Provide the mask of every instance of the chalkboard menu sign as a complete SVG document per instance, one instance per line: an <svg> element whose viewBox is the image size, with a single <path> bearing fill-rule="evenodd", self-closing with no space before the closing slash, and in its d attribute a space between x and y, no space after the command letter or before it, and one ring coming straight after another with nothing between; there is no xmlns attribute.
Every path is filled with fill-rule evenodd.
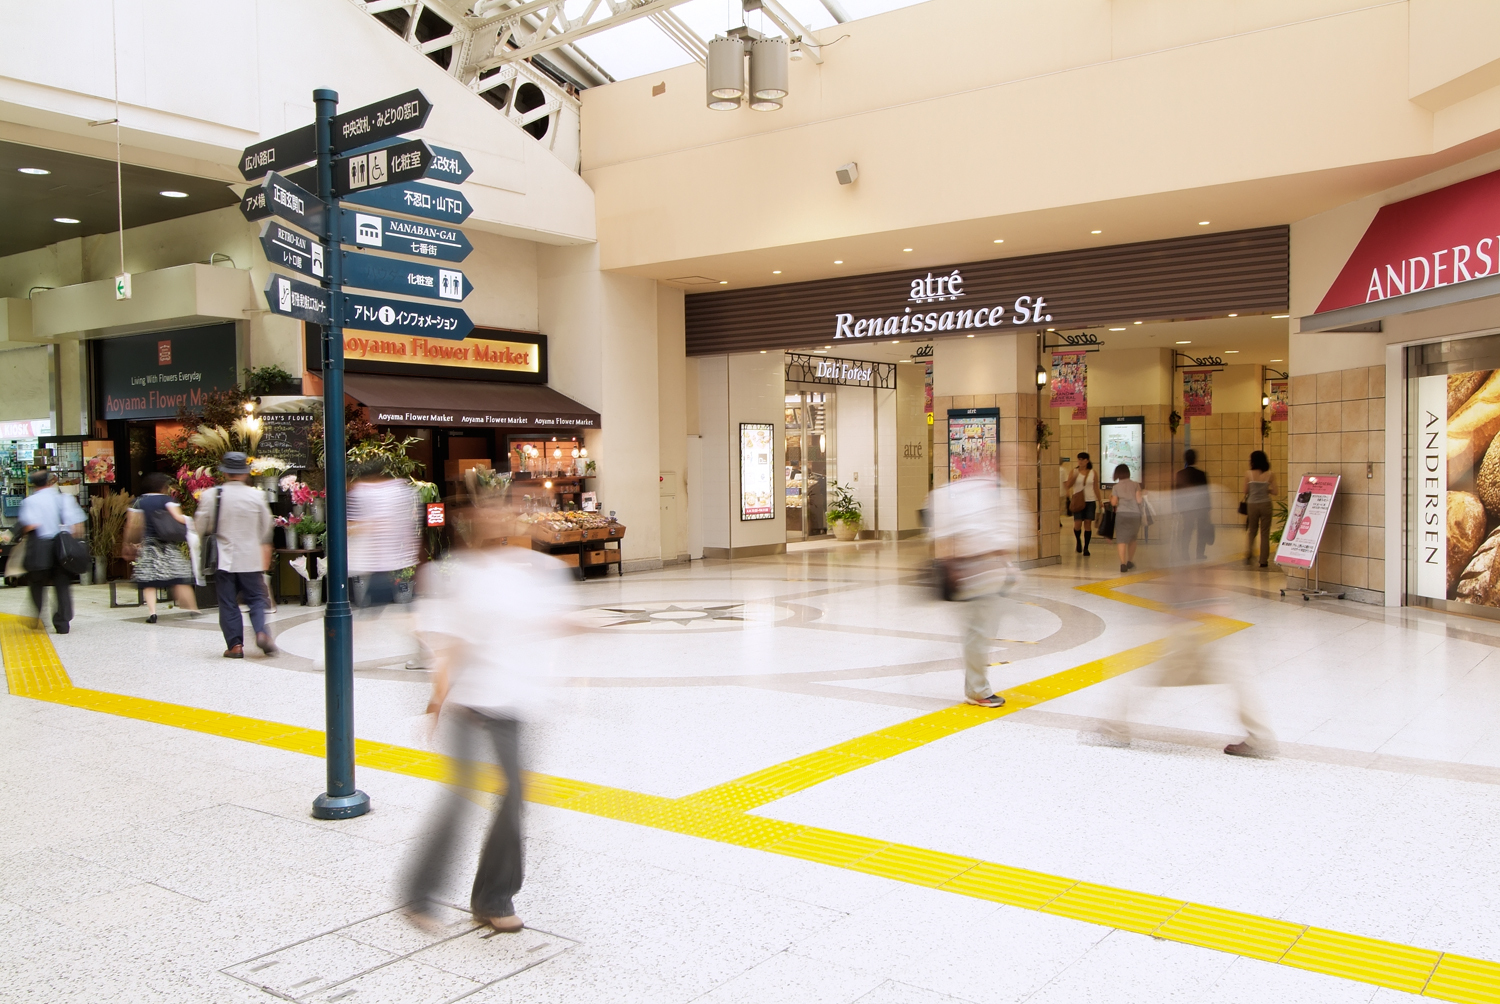
<svg viewBox="0 0 1500 1004"><path fill-rule="evenodd" d="M259 415L262 425L262 434L256 453L261 457L275 457L287 462L293 468L306 469L312 467L312 461L309 438L321 416L312 412L264 412Z"/></svg>

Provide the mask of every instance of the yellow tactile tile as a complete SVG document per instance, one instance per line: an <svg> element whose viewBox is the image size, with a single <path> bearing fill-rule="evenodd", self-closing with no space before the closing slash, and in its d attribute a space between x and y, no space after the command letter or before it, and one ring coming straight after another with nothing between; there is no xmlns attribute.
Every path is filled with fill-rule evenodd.
<svg viewBox="0 0 1500 1004"><path fill-rule="evenodd" d="M1443 953L1423 992L1425 996L1465 1004L1500 1004L1500 964L1450 953Z"/></svg>
<svg viewBox="0 0 1500 1004"><path fill-rule="evenodd" d="M1438 952L1310 926L1280 960L1283 964L1377 985L1412 994L1422 994L1441 956ZM1440 996L1429 992L1429 996Z"/></svg>
<svg viewBox="0 0 1500 1004"><path fill-rule="evenodd" d="M529 801L858 871L980 899L1158 937L1463 1004L1500 1004L1500 964L1175 900L846 833L784 822L743 811L867 763L874 763L1016 710L1122 673L1160 657L1160 643L1150 643L1015 688L1015 699L999 712L964 706L934 712L748 776L764 784L731 782L678 800L531 772L524 779ZM314 756L324 754L322 731L130 696L73 687L47 635L27 629L22 618L0 614L0 650L12 694L235 739ZM368 740L355 741L358 765L442 782L456 777L455 764L442 755ZM503 786L497 770L477 764L470 783L493 793ZM1204 617L1204 630L1222 636L1247 626L1242 622ZM1127 580L1114 580L1088 589L1117 600L1113 588Z"/></svg>

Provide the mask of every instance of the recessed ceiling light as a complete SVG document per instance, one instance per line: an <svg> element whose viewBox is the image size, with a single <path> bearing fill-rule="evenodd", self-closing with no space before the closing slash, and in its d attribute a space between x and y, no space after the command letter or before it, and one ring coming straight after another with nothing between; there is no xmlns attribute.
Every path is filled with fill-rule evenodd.
<svg viewBox="0 0 1500 1004"><path fill-rule="evenodd" d="M51 172L47 169L31 167L18 168L18 172L23 174L39 176L49 175Z"/></svg>
<svg viewBox="0 0 1500 1004"><path fill-rule="evenodd" d="M819 349L817 350L813 350L815 354L826 354L827 350L823 349Z"/></svg>
<svg viewBox="0 0 1500 1004"><path fill-rule="evenodd" d="M1239 315L1236 313L1231 313L1226 316L1233 318L1231 317L1236 317Z"/></svg>
<svg viewBox="0 0 1500 1004"><path fill-rule="evenodd" d="M1135 321L1137 322L1132 322L1136 325L1142 325L1144 321Z"/></svg>
<svg viewBox="0 0 1500 1004"><path fill-rule="evenodd" d="M1107 330L1118 332L1120 331L1124 331L1127 329L1124 327L1112 327Z"/></svg>
<svg viewBox="0 0 1500 1004"><path fill-rule="evenodd" d="M965 337L972 338L976 337L975 336L974 334L969 334Z"/></svg>
<svg viewBox="0 0 1500 1004"><path fill-rule="evenodd" d="M893 344L900 344L899 340L894 340L890 343Z"/></svg>
<svg viewBox="0 0 1500 1004"><path fill-rule="evenodd" d="M760 354L767 354L767 350L760 350Z"/></svg>
<svg viewBox="0 0 1500 1004"><path fill-rule="evenodd" d="M1184 345L1191 344L1191 340L1178 340L1175 344Z"/></svg>
<svg viewBox="0 0 1500 1004"><path fill-rule="evenodd" d="M912 252L914 248L902 248L903 252Z"/></svg>
<svg viewBox="0 0 1500 1004"><path fill-rule="evenodd" d="M52 220L57 223L68 224L77 224L81 221L77 219L68 217L56 217Z"/></svg>
<svg viewBox="0 0 1500 1004"><path fill-rule="evenodd" d="M777 275L782 274L782 270L773 270L772 273Z"/></svg>
<svg viewBox="0 0 1500 1004"><path fill-rule="evenodd" d="M718 282L720 283L718 284L728 284L728 280L722 280Z"/></svg>
<svg viewBox="0 0 1500 1004"><path fill-rule="evenodd" d="M831 345L826 345L822 348L827 349L831 349Z"/></svg>
<svg viewBox="0 0 1500 1004"><path fill-rule="evenodd" d="M844 264L843 260L834 260L833 264L839 265Z"/></svg>
<svg viewBox="0 0 1500 1004"><path fill-rule="evenodd" d="M1285 360L1281 359L1271 359L1270 362L1282 362Z"/></svg>
<svg viewBox="0 0 1500 1004"><path fill-rule="evenodd" d="M1199 221L1198 226L1205 226L1210 225L1210 221L1205 220L1203 221Z"/></svg>
<svg viewBox="0 0 1500 1004"><path fill-rule="evenodd" d="M997 244L1004 243L1004 239L996 239L992 242Z"/></svg>
<svg viewBox="0 0 1500 1004"><path fill-rule="evenodd" d="M1288 314L1281 314L1277 315L1271 315L1273 319L1286 319L1291 316Z"/></svg>
<svg viewBox="0 0 1500 1004"><path fill-rule="evenodd" d="M1095 235L1103 233L1102 232L1102 230L1095 229L1097 230L1091 230L1091 234L1095 234Z"/></svg>
<svg viewBox="0 0 1500 1004"><path fill-rule="evenodd" d="M1237 354L1242 350L1225 350L1225 354Z"/></svg>
<svg viewBox="0 0 1500 1004"><path fill-rule="evenodd" d="M189 193L173 190L164 190L159 192L161 196L169 198L187 198Z"/></svg>

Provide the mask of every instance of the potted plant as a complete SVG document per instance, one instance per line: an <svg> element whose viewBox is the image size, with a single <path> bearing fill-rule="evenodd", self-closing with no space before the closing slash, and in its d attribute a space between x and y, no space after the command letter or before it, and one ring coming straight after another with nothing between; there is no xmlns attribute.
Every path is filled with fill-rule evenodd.
<svg viewBox="0 0 1500 1004"><path fill-rule="evenodd" d="M326 523L308 518L304 518L295 526L301 549L306 550L317 550L321 545L322 536L326 531Z"/></svg>
<svg viewBox="0 0 1500 1004"><path fill-rule="evenodd" d="M854 496L851 485L841 485L835 480L830 480L828 484L832 499L827 509L826 518L836 538L841 541L854 540L862 528L861 504Z"/></svg>
<svg viewBox="0 0 1500 1004"><path fill-rule="evenodd" d="M400 603L410 603L414 598L414 580L417 569L413 566L397 570L394 574L394 584L395 602Z"/></svg>
<svg viewBox="0 0 1500 1004"><path fill-rule="evenodd" d="M126 522L134 497L124 492L115 492L108 495L94 497L90 502L88 517L88 544L94 560L92 582L99 583L107 582L109 560L120 552Z"/></svg>

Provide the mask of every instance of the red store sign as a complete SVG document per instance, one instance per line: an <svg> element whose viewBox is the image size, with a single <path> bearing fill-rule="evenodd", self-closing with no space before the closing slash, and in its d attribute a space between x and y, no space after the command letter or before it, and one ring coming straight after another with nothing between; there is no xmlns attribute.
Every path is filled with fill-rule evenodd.
<svg viewBox="0 0 1500 1004"><path fill-rule="evenodd" d="M1381 208L1318 307L1319 313L1500 274L1500 170Z"/></svg>

